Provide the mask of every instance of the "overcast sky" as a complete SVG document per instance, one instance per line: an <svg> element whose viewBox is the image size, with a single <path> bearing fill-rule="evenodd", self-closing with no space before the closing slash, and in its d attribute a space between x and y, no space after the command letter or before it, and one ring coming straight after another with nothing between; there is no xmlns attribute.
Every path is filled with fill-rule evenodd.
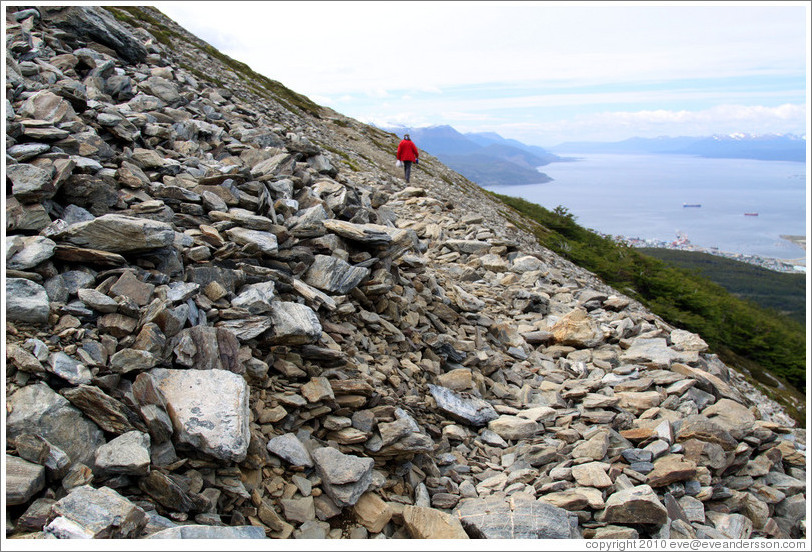
<svg viewBox="0 0 812 552"><path fill-rule="evenodd" d="M692 136L733 133L806 133L810 2L672 2L668 3L558 2L219 2L159 2L153 4L190 31L233 58L336 111L370 124L419 126L448 124L461 131L491 131L532 144L550 146L573 140L615 141L635 136Z"/></svg>

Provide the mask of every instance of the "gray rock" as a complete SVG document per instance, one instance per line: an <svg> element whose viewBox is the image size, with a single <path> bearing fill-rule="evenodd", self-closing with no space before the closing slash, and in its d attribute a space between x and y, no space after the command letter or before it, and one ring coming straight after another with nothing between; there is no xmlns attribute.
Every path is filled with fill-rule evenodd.
<svg viewBox="0 0 812 552"><path fill-rule="evenodd" d="M600 520L609 523L652 525L662 525L668 521L667 510L651 487L647 485L642 485L635 487L615 492L608 497Z"/></svg>
<svg viewBox="0 0 812 552"><path fill-rule="evenodd" d="M229 229L226 232L227 237L232 241L240 245L253 247L267 255L272 256L278 252L278 244L277 237L273 234L269 232L258 230L254 230L238 227Z"/></svg>
<svg viewBox="0 0 812 552"><path fill-rule="evenodd" d="M315 520L316 515L313 496L288 499L281 499L280 503L283 509L284 515L289 522L304 523L308 521Z"/></svg>
<svg viewBox="0 0 812 552"><path fill-rule="evenodd" d="M676 438L677 442L682 442L692 439L696 439L717 444L727 451L735 449L738 443L724 428L702 415L697 414L686 417L683 421L677 433Z"/></svg>
<svg viewBox="0 0 812 552"><path fill-rule="evenodd" d="M261 231L260 236L273 228L274 221L266 217L254 213L254 212L239 208L232 208L227 212L217 212L213 211L208 214L213 220L222 220L232 222L243 230ZM268 234L272 237L263 237L262 240L271 240L275 241L275 236Z"/></svg>
<svg viewBox="0 0 812 552"><path fill-rule="evenodd" d="M741 439L751 431L756 418L749 409L741 404L726 398L721 398L712 405L702 410L702 415L729 432L735 439Z"/></svg>
<svg viewBox="0 0 812 552"><path fill-rule="evenodd" d="M451 239L444 242L444 245L453 251L456 251L461 253L474 254L481 253L491 248L492 244L488 242L476 240L467 240Z"/></svg>
<svg viewBox="0 0 812 552"><path fill-rule="evenodd" d="M543 271L547 270L547 266L538 258L530 255L526 255L518 257L514 260L511 268L513 272L522 273L536 271Z"/></svg>
<svg viewBox="0 0 812 552"><path fill-rule="evenodd" d="M290 345L299 345L309 343L314 343L321 338L322 328L318 317L312 309L302 304L284 301L274 301L270 312L271 330L268 337L274 343Z"/></svg>
<svg viewBox="0 0 812 552"><path fill-rule="evenodd" d="M194 512L201 512L207 510L211 505L205 496L192 492L187 481L180 479L172 474L168 474L160 470L151 470L149 474L139 479L138 484L139 489L148 495L154 500L168 509L185 513Z"/></svg>
<svg viewBox="0 0 812 552"><path fill-rule="evenodd" d="M74 385L89 384L92 379L92 374L86 366L77 360L62 352L57 352L52 354L46 367L48 371L66 380Z"/></svg>
<svg viewBox="0 0 812 552"><path fill-rule="evenodd" d="M673 363L695 363L698 359L698 353L695 351L678 351L669 347L665 338L646 338L640 337L633 340L630 347L620 355L620 360L625 363L636 364L642 364L654 367L667 368Z"/></svg>
<svg viewBox="0 0 812 552"><path fill-rule="evenodd" d="M149 472L150 464L150 439L149 435L136 431L131 431L119 436L98 448L95 455L95 465L106 474L145 475Z"/></svg>
<svg viewBox="0 0 812 552"><path fill-rule="evenodd" d="M122 434L134 430L135 424L141 427L141 422L137 415L122 402L110 396L96 386L81 384L76 387L61 390L62 395L106 431L117 434Z"/></svg>
<svg viewBox="0 0 812 552"><path fill-rule="evenodd" d="M120 350L110 357L109 368L115 372L123 374L134 371L140 372L151 369L157 364L158 360L153 354L148 351L128 348Z"/></svg>
<svg viewBox="0 0 812 552"><path fill-rule="evenodd" d="M485 426L491 421L497 419L499 416L490 404L483 400L467 394L458 393L445 387L430 384L429 389L431 394L440 410L454 419L475 427Z"/></svg>
<svg viewBox="0 0 812 552"><path fill-rule="evenodd" d="M76 6L67 8L43 7L43 18L47 20L52 24L83 37L91 39L114 49L122 58L131 63L136 63L144 60L148 52L140 40L119 23L104 9L97 7L83 7Z"/></svg>
<svg viewBox="0 0 812 552"><path fill-rule="evenodd" d="M314 464L310 454L300 440L292 433L288 433L273 438L268 441L267 450L289 462L295 466L312 468Z"/></svg>
<svg viewBox="0 0 812 552"><path fill-rule="evenodd" d="M93 531L66 517L62 516L57 516L50 521L43 529L44 534L51 538L62 539L93 539L94 535Z"/></svg>
<svg viewBox="0 0 812 552"><path fill-rule="evenodd" d="M325 492L339 507L353 506L368 488L372 482L373 459L344 454L331 447L322 447L313 451L312 455L317 471L322 479Z"/></svg>
<svg viewBox="0 0 812 552"><path fill-rule="evenodd" d="M265 528L257 526L232 526L226 527L199 525L182 525L180 526L168 528L154 533L145 538L152 539L266 539Z"/></svg>
<svg viewBox="0 0 812 552"><path fill-rule="evenodd" d="M107 487L96 489L86 484L75 488L66 496L55 503L52 509L53 515L64 517L74 522L91 534L93 538L136 538L147 523L147 516L143 510L115 491Z"/></svg>
<svg viewBox="0 0 812 552"><path fill-rule="evenodd" d="M252 314L261 314L269 312L272 308L272 302L274 298L275 283L272 281L243 286L239 295L231 301L232 306L245 309Z"/></svg>
<svg viewBox="0 0 812 552"><path fill-rule="evenodd" d="M246 341L251 340L265 333L273 327L273 323L269 316L254 316L247 318L241 318L217 322L217 329L228 331L240 341Z"/></svg>
<svg viewBox="0 0 812 552"><path fill-rule="evenodd" d="M100 292L94 289L84 288L86 289L80 289L77 294L80 300L93 309L102 313L112 313L116 312L118 308L118 304L115 300Z"/></svg>
<svg viewBox="0 0 812 552"><path fill-rule="evenodd" d="M706 515L714 524L716 530L720 532L728 538L738 540L749 539L753 529L753 524L751 520L743 515L739 514L731 514L712 511L708 511Z"/></svg>
<svg viewBox="0 0 812 552"><path fill-rule="evenodd" d="M469 498L461 500L453 514L462 524L468 534L475 538L500 539L561 539L578 538L571 526L568 512L562 508L538 501L530 495L517 494L507 499L498 496L483 498Z"/></svg>
<svg viewBox="0 0 812 552"><path fill-rule="evenodd" d="M805 485L804 481L776 471L770 471L764 478L764 482L769 486L783 493L787 496L792 496L802 492L805 490Z"/></svg>
<svg viewBox="0 0 812 552"><path fill-rule="evenodd" d="M45 487L45 468L39 464L33 463L18 457L5 454L5 461L6 503L9 505L17 505L26 503Z"/></svg>
<svg viewBox="0 0 812 552"><path fill-rule="evenodd" d="M73 204L66 206L62 215L62 219L69 225L80 222L83 222L91 220L95 217L88 210Z"/></svg>
<svg viewBox="0 0 812 552"><path fill-rule="evenodd" d="M16 520L16 527L25 531L42 531L44 526L47 524L51 509L56 500L48 498L37 498L32 503L20 517Z"/></svg>
<svg viewBox="0 0 812 552"><path fill-rule="evenodd" d="M175 232L169 224L162 222L116 214L107 214L89 221L72 224L56 235L56 239L65 241L76 246L118 253L144 251L162 248L173 244L175 237Z"/></svg>
<svg viewBox="0 0 812 552"><path fill-rule="evenodd" d="M306 283L328 293L345 294L360 284L369 274L369 268L352 266L348 263L336 257L321 255L316 255L312 265L303 278Z"/></svg>
<svg viewBox="0 0 812 552"><path fill-rule="evenodd" d="M50 150L51 146L43 143L28 143L26 144L18 144L7 148L7 153L19 162L24 162Z"/></svg>
<svg viewBox="0 0 812 552"><path fill-rule="evenodd" d="M48 295L44 287L30 280L19 278L6 278L6 293L5 298L7 319L12 322L24 322L36 324L42 324L47 323L50 312L49 300Z"/></svg>
<svg viewBox="0 0 812 552"><path fill-rule="evenodd" d="M335 176L338 172L324 155L320 154L309 158L306 160L310 166L319 173Z"/></svg>
<svg viewBox="0 0 812 552"><path fill-rule="evenodd" d="M216 328L204 326L195 326L183 330L173 339L175 345L173 349L178 364L199 370L226 370L234 372L238 372L238 363L239 343L233 332L223 328Z"/></svg>
<svg viewBox="0 0 812 552"><path fill-rule="evenodd" d="M326 229L344 238L355 241L372 245L385 246L390 244L393 240L393 235L392 233L395 229L380 225L374 224L356 224L342 220L332 219L328 219L323 222Z"/></svg>
<svg viewBox="0 0 812 552"><path fill-rule="evenodd" d="M6 268L14 270L28 270L51 258L56 247L56 243L49 239L41 236L32 236L28 237L20 236L12 236L7 239L6 246Z"/></svg>
<svg viewBox="0 0 812 552"><path fill-rule="evenodd" d="M71 465L71 460L65 452L48 441L41 436L28 433L23 433L14 439L14 443L19 457L34 463L45 466L47 475L50 480L60 479L65 476Z"/></svg>
<svg viewBox="0 0 812 552"><path fill-rule="evenodd" d="M44 121L50 123L60 123L64 121L74 119L76 115L69 102L59 96L48 90L40 90L26 99L20 109L20 114L25 118L37 121Z"/></svg>
<svg viewBox="0 0 812 552"><path fill-rule="evenodd" d="M265 175L271 175L277 173L280 169L291 161L292 157L289 153L281 153L270 158L260 162L253 166L250 170L252 177L259 178Z"/></svg>
<svg viewBox="0 0 812 552"><path fill-rule="evenodd" d="M218 369L206 370L183 370L156 368L149 372L156 382L165 399L175 430L174 438L179 445L187 445L221 460L239 462L245 459L250 441L249 423L250 415L248 402L249 392L247 384L243 378L233 373Z"/></svg>
<svg viewBox="0 0 812 552"><path fill-rule="evenodd" d="M155 96L170 105L177 102L181 99L176 86L169 80L156 76L152 76L139 83L139 88L151 95Z"/></svg>
<svg viewBox="0 0 812 552"><path fill-rule="evenodd" d="M518 440L530 438L536 435L539 429L539 424L533 420L511 415L502 415L497 418L492 420L488 424L488 429L497 434L505 440Z"/></svg>

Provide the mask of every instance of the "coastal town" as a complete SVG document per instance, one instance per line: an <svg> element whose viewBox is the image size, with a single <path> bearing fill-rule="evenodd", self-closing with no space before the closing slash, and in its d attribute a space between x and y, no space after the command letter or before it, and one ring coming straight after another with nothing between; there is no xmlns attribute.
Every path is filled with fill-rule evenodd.
<svg viewBox="0 0 812 552"><path fill-rule="evenodd" d="M636 248L660 248L689 251L705 253L725 257L779 272L796 273L806 273L806 258L790 259L780 259L723 251L713 247L705 247L693 244L683 232L677 232L676 240L668 241L653 239L643 239L638 237L610 236L615 241ZM792 242L806 250L806 236L799 236L781 235L782 239Z"/></svg>

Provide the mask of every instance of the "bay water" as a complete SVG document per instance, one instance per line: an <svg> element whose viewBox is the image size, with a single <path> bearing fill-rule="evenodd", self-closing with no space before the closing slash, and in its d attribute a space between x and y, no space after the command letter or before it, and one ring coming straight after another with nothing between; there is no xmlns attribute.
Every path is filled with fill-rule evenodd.
<svg viewBox="0 0 812 552"><path fill-rule="evenodd" d="M652 155L559 153L563 157L578 159L574 161L552 163L538 169L554 179L551 183L486 187L496 193L521 198L551 210L560 205L574 215L578 224L603 234L671 242L683 233L693 245L728 252L778 259L800 259L806 256L802 248L780 237L784 235L806 235L808 196L805 163L738 159L714 159L680 155ZM702 207L684 207L685 203Z"/></svg>

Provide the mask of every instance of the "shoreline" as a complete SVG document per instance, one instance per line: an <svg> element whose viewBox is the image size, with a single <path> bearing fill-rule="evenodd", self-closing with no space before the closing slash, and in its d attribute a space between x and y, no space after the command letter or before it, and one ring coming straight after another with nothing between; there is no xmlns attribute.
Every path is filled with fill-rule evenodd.
<svg viewBox="0 0 812 552"><path fill-rule="evenodd" d="M806 274L806 257L791 259L786 259L722 251L715 248L709 248L692 244L687 238L683 236L672 242L652 239L630 238L622 236L606 236L620 243L636 248L659 248L704 253L736 260L778 272L785 273ZM806 251L806 236L782 235L780 237L797 245Z"/></svg>

